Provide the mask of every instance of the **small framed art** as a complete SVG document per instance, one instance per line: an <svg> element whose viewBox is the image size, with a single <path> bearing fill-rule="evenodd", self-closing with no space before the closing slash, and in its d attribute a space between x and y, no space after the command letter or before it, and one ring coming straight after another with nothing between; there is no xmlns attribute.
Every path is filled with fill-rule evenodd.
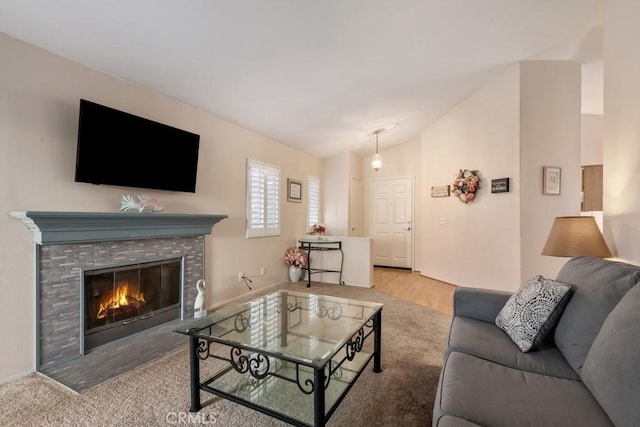
<svg viewBox="0 0 640 427"><path fill-rule="evenodd" d="M545 166L543 168L543 195L561 195L561 167Z"/></svg>
<svg viewBox="0 0 640 427"><path fill-rule="evenodd" d="M302 182L300 181L288 178L287 181L287 201L291 202L295 202L302 203Z"/></svg>

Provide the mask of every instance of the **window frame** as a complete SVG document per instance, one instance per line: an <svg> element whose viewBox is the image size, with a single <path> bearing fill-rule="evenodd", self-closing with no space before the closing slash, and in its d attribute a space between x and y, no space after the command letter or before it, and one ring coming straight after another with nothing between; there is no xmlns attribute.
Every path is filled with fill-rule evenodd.
<svg viewBox="0 0 640 427"><path fill-rule="evenodd" d="M310 175L307 178L307 223L308 231L312 231L312 224L322 223L321 212L321 181L319 177ZM314 197L314 184L317 185L317 191L315 203L317 207L316 218L312 218L312 208L314 204L314 200L311 199Z"/></svg>
<svg viewBox="0 0 640 427"><path fill-rule="evenodd" d="M281 235L281 170L279 166L256 160L247 157L246 170L246 238L277 236ZM254 194L253 179L253 171L262 174L263 183L259 194ZM254 217L254 210L255 206L252 204L255 197L264 202L264 207L258 208L262 213L261 218ZM254 227L255 220L259 219L260 227ZM273 221L272 214L275 218L275 222ZM275 201L271 200L275 197Z"/></svg>

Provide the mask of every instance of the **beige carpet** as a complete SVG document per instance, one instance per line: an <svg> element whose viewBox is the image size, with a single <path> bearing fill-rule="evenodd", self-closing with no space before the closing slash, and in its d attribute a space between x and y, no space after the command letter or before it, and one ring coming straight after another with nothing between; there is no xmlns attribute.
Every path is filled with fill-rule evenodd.
<svg viewBox="0 0 640 427"><path fill-rule="evenodd" d="M0 426L147 426L166 425L281 426L285 423L202 391L203 410L196 414L189 414L189 374L188 351L186 347L174 353L97 386L79 395L40 375L33 374L19 380L0 386ZM333 295L384 303L382 373L374 374L370 363L329 421L329 426L430 426L434 396L442 363L442 353L450 318L427 309L369 289L314 283L310 292ZM307 292L303 284L290 284L287 288Z"/></svg>

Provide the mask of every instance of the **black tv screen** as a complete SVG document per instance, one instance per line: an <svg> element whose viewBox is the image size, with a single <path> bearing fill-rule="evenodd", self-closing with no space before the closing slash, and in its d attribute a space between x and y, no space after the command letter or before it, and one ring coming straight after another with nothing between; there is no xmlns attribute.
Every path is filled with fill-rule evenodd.
<svg viewBox="0 0 640 427"><path fill-rule="evenodd" d="M199 144L199 135L82 99L80 103L75 181L89 183L188 192L195 192Z"/></svg>

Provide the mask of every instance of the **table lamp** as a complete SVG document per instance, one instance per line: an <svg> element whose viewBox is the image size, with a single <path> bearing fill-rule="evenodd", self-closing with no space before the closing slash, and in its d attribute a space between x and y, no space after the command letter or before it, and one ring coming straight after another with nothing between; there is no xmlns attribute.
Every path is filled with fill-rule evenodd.
<svg viewBox="0 0 640 427"><path fill-rule="evenodd" d="M610 251L595 221L594 217L590 216L569 216L565 217L556 217L553 224L546 242L541 253L542 255L562 257L587 256L606 258L613 256Z"/></svg>

